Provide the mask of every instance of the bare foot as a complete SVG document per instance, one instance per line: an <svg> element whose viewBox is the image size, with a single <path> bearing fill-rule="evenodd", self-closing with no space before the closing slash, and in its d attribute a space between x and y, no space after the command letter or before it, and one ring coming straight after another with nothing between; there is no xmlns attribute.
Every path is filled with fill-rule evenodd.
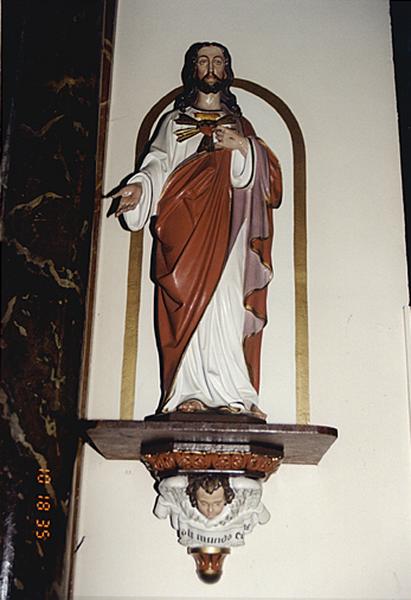
<svg viewBox="0 0 411 600"><path fill-rule="evenodd" d="M207 410L206 406L200 401L196 399L191 399L193 400L187 400L182 403L177 407L177 411L187 413L202 412L206 412Z"/></svg>
<svg viewBox="0 0 411 600"><path fill-rule="evenodd" d="M265 421L267 418L267 414L265 413L260 409L259 409L257 405L253 404L251 408L251 414Z"/></svg>

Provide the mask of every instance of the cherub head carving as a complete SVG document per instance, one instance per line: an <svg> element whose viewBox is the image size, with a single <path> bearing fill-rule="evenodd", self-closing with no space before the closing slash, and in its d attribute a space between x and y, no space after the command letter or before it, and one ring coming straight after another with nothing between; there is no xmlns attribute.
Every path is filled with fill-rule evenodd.
<svg viewBox="0 0 411 600"><path fill-rule="evenodd" d="M209 519L216 517L223 511L225 505L229 504L233 501L235 494L233 490L230 486L228 477L224 475L204 474L206 475L190 475L188 478L188 484L186 491L189 497L191 505L199 510L199 512Z"/></svg>

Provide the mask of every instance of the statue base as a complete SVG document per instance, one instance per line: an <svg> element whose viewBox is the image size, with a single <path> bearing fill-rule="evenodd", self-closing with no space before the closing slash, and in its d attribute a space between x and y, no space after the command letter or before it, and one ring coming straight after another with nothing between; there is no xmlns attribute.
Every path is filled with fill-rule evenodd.
<svg viewBox="0 0 411 600"><path fill-rule="evenodd" d="M237 413L239 414L217 411L210 411L188 412L178 411L167 413L162 413L146 416L144 421L171 422L185 422L198 423L200 422L215 423L219 422L224 423L239 423L262 424L266 423L265 419L260 418L249 413Z"/></svg>

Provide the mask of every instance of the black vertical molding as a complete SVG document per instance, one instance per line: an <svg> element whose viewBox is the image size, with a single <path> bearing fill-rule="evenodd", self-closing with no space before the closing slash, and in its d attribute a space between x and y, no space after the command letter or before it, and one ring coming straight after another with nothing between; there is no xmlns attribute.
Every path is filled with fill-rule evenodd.
<svg viewBox="0 0 411 600"><path fill-rule="evenodd" d="M0 393L0 537L0 600L61 600L67 598L67 526L71 497L73 467L78 443L77 422L87 294L92 248L92 229L96 192L101 186L101 149L107 113L107 98L102 99L102 90L108 90L107 83L116 0L4 0L2 12L3 49L3 156L1 165L2 183L2 280L2 387Z"/></svg>
<svg viewBox="0 0 411 600"><path fill-rule="evenodd" d="M391 0L390 6L395 76L401 161L402 182L405 218L407 252L408 272L409 304L411 304L411 2L406 0Z"/></svg>

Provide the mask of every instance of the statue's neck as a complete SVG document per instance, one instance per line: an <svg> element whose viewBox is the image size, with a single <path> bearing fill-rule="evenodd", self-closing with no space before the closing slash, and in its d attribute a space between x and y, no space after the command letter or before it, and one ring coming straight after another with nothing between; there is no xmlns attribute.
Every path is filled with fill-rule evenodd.
<svg viewBox="0 0 411 600"><path fill-rule="evenodd" d="M199 91L196 99L195 106L200 109L207 110L221 110L222 107L221 102L221 92L213 93L209 93L207 94L203 92Z"/></svg>

